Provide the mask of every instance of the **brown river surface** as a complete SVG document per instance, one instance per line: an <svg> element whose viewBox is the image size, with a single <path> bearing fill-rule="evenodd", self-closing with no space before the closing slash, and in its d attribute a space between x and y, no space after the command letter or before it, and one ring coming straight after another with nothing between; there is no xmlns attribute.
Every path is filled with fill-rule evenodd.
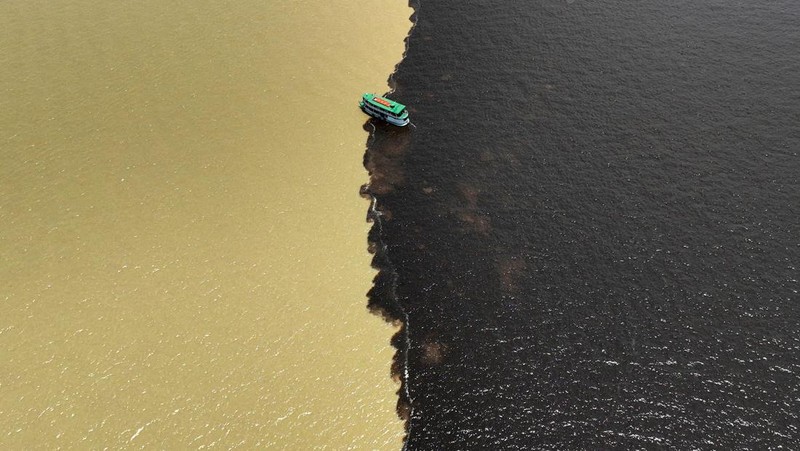
<svg viewBox="0 0 800 451"><path fill-rule="evenodd" d="M398 449L403 428L394 411L397 386L389 376L392 327L366 311L366 295L374 275L367 250L366 201L359 197L357 188L368 180L362 162L367 135L361 127L367 118L355 107L361 91L385 92L387 77L402 56L411 11L403 0L193 1L4 0L0 10L0 448L261 448Z"/></svg>

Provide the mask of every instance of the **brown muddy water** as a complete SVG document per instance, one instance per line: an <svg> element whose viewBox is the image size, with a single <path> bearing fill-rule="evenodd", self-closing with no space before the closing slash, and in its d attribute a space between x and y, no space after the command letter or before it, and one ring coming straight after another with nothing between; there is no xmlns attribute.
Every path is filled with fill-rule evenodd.
<svg viewBox="0 0 800 451"><path fill-rule="evenodd" d="M397 386L389 377L392 328L366 311L366 295L374 275L367 250L366 202L357 191L367 179L362 162L367 135L356 103L362 91L385 92L387 77L401 58L411 10L400 0L262 2L210 0L179 1L11 0L0 4L0 411L0 448L135 448L270 447L303 449L400 448L403 430L394 410Z"/></svg>

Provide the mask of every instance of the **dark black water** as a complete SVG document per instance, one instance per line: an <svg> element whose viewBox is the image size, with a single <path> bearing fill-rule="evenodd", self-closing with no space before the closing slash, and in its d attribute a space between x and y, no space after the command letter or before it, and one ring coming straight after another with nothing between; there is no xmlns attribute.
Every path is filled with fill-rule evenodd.
<svg viewBox="0 0 800 451"><path fill-rule="evenodd" d="M800 156L800 4L793 0L599 1L420 1L407 55L394 78L396 90L392 97L410 105L414 127L404 130L379 125L366 158L373 175L371 189L384 215L373 231L380 273L370 302L409 327L396 338L398 374L408 374L399 409L409 416L407 449L759 449L800 447Z"/></svg>

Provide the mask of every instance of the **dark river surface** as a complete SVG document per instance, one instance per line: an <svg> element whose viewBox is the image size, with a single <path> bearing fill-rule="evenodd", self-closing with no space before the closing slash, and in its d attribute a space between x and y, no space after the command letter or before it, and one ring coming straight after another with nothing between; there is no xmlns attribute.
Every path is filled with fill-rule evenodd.
<svg viewBox="0 0 800 451"><path fill-rule="evenodd" d="M380 216L371 234L380 272L371 295L371 305L407 325L396 337L395 371L404 380L399 409L407 418L407 449L769 449L800 444L800 225L800 157L800 3L787 0L618 1L419 1L406 56L392 80L397 90L390 97L409 105L414 126L401 129L377 124L366 157Z"/></svg>

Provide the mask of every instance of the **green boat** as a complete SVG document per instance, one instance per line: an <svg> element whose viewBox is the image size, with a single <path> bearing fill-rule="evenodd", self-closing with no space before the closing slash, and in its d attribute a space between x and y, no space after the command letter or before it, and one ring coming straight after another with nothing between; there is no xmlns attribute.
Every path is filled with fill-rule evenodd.
<svg viewBox="0 0 800 451"><path fill-rule="evenodd" d="M393 125L400 126L405 126L409 124L409 115L405 105L399 103L383 97L368 93L364 93L359 104L360 108L367 114L371 116L382 120Z"/></svg>

